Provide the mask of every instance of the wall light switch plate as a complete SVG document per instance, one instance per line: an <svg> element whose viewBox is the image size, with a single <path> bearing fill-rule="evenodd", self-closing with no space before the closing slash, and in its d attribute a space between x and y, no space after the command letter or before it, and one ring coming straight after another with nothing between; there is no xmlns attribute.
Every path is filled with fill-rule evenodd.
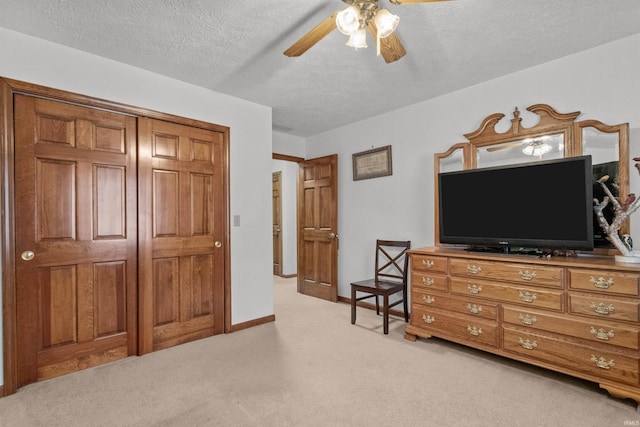
<svg viewBox="0 0 640 427"><path fill-rule="evenodd" d="M240 226L240 215L234 215L233 220L234 226Z"/></svg>

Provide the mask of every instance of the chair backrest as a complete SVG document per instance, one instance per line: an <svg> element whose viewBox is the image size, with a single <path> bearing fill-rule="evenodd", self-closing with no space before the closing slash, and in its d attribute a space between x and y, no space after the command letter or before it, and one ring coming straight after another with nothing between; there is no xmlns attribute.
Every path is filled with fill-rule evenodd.
<svg viewBox="0 0 640 427"><path fill-rule="evenodd" d="M406 252L411 246L411 241L405 241L383 240L377 239L376 244L375 280L385 280L397 281L406 284L407 280L408 266L409 258Z"/></svg>

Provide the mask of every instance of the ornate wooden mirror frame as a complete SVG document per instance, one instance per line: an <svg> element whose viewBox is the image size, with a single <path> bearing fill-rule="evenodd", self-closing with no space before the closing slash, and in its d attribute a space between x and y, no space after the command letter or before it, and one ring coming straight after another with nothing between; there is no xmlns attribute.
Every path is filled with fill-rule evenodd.
<svg viewBox="0 0 640 427"><path fill-rule="evenodd" d="M434 185L435 229L434 240L436 245L440 245L438 210L438 173L500 165L523 163L540 160L586 155L592 155L594 166L616 169L617 175L616 179L620 199L625 200L629 192L629 124L608 125L596 120L575 121L582 112L559 113L547 104L535 104L526 109L540 117L536 125L529 128L522 127L519 109L514 110L510 128L504 132L497 132L495 127L506 115L498 113L487 116L476 131L464 134L468 141L455 144L446 151L434 154ZM602 247L594 249L593 254L613 255L616 250ZM626 234L630 231L628 220L620 232Z"/></svg>

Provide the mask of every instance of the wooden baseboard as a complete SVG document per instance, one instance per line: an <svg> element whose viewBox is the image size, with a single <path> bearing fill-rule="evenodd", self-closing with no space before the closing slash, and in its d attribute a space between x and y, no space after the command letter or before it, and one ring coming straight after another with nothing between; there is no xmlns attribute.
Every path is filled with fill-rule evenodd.
<svg viewBox="0 0 640 427"><path fill-rule="evenodd" d="M245 329L263 324L275 321L275 315L266 316L261 318L255 319L246 322L238 323L240 324L231 325L230 329L226 332L231 333L236 332Z"/></svg>
<svg viewBox="0 0 640 427"><path fill-rule="evenodd" d="M283 274L277 276L279 277L286 278L290 278L297 277L297 274L293 273L295 274Z"/></svg>
<svg viewBox="0 0 640 427"><path fill-rule="evenodd" d="M4 391L4 385L0 385L0 397L5 396Z"/></svg>
<svg viewBox="0 0 640 427"><path fill-rule="evenodd" d="M356 304L357 307L367 308L368 309L375 310L375 304L366 302L359 301ZM390 315L392 315L400 317L404 317L404 312L396 309L390 309L389 311ZM350 305L351 303L351 299L346 297L338 296L338 302L342 302Z"/></svg>

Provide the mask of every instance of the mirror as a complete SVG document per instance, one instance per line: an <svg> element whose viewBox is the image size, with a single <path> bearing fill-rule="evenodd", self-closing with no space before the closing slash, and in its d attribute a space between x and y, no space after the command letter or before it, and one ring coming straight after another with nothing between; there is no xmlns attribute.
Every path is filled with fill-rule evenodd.
<svg viewBox="0 0 640 427"><path fill-rule="evenodd" d="M443 172L526 163L542 160L550 160L583 155L591 155L594 168L594 180L606 174L615 177L615 186L621 200L626 200L629 190L629 132L628 123L613 125L606 125L596 120L575 121L581 112L559 113L547 104L535 104L526 109L540 118L537 124L528 128L522 127L519 109L514 110L510 128L500 133L494 128L506 115L498 113L487 116L476 131L464 135L470 142L455 144L447 152L435 154L435 243L439 246L438 201L438 173ZM593 253L611 255L615 253L605 236L601 236ZM630 227L628 221L621 229L621 233L628 234ZM601 229L594 222L594 232ZM598 197L594 186L594 197Z"/></svg>
<svg viewBox="0 0 640 427"><path fill-rule="evenodd" d="M564 134L555 134L553 135L543 135L536 137L530 137L510 142L478 148L477 151L476 168L488 167L526 163L534 161L560 159L564 157Z"/></svg>
<svg viewBox="0 0 640 427"><path fill-rule="evenodd" d="M595 180L607 175L611 184L609 188L613 195L621 200L626 200L629 190L629 177L628 130L628 124L609 126L594 120L588 120L577 124L578 131L576 137L578 148L575 152L592 156L593 172ZM594 242L597 247L613 248L612 244L606 239L606 234L598 226L594 231ZM602 201L605 195L600 185L594 185L594 199ZM613 206L609 205L605 209L603 213L609 224L614 217ZM621 234L628 234L630 229L628 220L620 229Z"/></svg>
<svg viewBox="0 0 640 427"><path fill-rule="evenodd" d="M441 172L453 172L468 169L468 165L464 162L470 157L467 152L469 148L467 143L454 144L448 151L435 154L434 173L434 187L435 229L434 241L439 244L439 214L438 216L439 204L438 175Z"/></svg>
<svg viewBox="0 0 640 427"><path fill-rule="evenodd" d="M446 152L436 154L436 179L439 172L450 172L463 170L465 169L464 158L464 145L458 143Z"/></svg>

